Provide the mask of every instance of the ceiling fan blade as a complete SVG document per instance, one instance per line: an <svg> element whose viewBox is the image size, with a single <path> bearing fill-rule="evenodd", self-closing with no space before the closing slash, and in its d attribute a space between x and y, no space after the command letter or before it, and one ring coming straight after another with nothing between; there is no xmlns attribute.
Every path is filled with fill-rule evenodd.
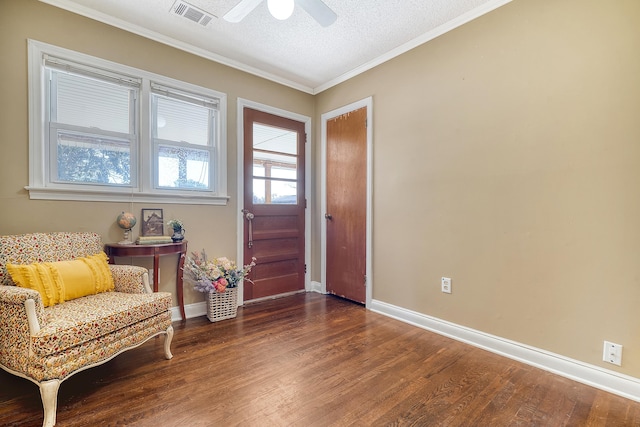
<svg viewBox="0 0 640 427"><path fill-rule="evenodd" d="M335 22L337 18L337 14L332 10L324 3L320 0L295 0L297 4L298 4L321 25L325 27L329 26Z"/></svg>
<svg viewBox="0 0 640 427"><path fill-rule="evenodd" d="M241 0L239 3L223 16L223 19L229 22L235 23L239 22L243 19L259 5L263 0Z"/></svg>

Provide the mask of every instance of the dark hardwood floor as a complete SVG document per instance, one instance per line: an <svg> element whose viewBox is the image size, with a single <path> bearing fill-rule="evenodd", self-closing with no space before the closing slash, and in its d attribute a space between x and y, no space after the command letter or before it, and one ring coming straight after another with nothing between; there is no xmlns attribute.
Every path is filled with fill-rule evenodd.
<svg viewBox="0 0 640 427"><path fill-rule="evenodd" d="M153 339L136 349L124 353L104 365L80 373L63 382L59 392L57 426L405 426L640 426L640 404L449 339L366 310L361 306L334 297L315 294L299 294L290 297L262 302L239 308L237 319L213 323L202 317L174 323L173 360L163 359L163 338ZM37 385L0 370L0 426L37 426L42 424L42 408Z"/></svg>

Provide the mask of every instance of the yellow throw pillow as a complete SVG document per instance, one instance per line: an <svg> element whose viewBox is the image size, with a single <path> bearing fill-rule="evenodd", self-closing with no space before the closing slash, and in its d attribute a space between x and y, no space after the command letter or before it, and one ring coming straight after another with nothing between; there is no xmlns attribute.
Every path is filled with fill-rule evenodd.
<svg viewBox="0 0 640 427"><path fill-rule="evenodd" d="M62 261L54 263L49 263L58 271L63 283L63 300L66 301L84 296L112 290L114 289L113 279L107 263L107 256L103 253L98 254L70 261Z"/></svg>
<svg viewBox="0 0 640 427"><path fill-rule="evenodd" d="M49 262L24 265L7 264L7 269L16 285L36 290L41 294L45 307L84 296L114 290L113 278L107 263L107 255L103 252L94 255L70 261Z"/></svg>
<svg viewBox="0 0 640 427"><path fill-rule="evenodd" d="M41 295L44 307L47 307L64 301L63 297L62 282L56 270L50 267L49 263L39 263L24 265L16 265L7 263L6 267L14 283L20 287L32 289L38 291Z"/></svg>

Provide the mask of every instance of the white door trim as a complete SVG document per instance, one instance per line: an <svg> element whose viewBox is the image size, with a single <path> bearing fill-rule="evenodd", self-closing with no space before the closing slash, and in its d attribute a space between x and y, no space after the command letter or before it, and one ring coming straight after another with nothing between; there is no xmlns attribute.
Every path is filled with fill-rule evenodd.
<svg viewBox="0 0 640 427"><path fill-rule="evenodd" d="M326 294L326 221L324 217L327 205L326 172L326 131L327 121L346 113L365 107L367 108L367 162L366 189L367 189L366 206L366 307L370 308L372 297L373 278L372 271L372 176L373 168L373 101L372 96L364 99L325 113L321 115L321 211L319 217L321 224L321 282L320 291Z"/></svg>
<svg viewBox="0 0 640 427"><path fill-rule="evenodd" d="M244 218L241 211L244 207L244 122L243 109L247 107L271 114L287 118L304 123L307 140L305 150L305 196L307 200L307 206L305 210L305 263L308 267L305 273L305 290L311 290L310 278L311 246L311 229L310 225L312 208L310 171L312 162L311 118L303 115L241 98L238 98L237 107L237 191L238 207L236 227L237 231L237 255L238 264L242 263L244 256L244 243L243 239L244 225ZM244 285L242 281L238 289L238 304L242 306L244 299Z"/></svg>

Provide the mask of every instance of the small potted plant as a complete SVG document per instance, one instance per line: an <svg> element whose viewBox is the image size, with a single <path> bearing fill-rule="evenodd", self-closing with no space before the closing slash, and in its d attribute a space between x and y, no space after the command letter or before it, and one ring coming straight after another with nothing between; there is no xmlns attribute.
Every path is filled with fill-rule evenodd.
<svg viewBox="0 0 640 427"><path fill-rule="evenodd" d="M184 234L185 230L182 221L178 219L171 219L171 220L167 222L167 225L172 228L173 232L173 234L171 237L174 242L179 242L183 240L184 238Z"/></svg>

